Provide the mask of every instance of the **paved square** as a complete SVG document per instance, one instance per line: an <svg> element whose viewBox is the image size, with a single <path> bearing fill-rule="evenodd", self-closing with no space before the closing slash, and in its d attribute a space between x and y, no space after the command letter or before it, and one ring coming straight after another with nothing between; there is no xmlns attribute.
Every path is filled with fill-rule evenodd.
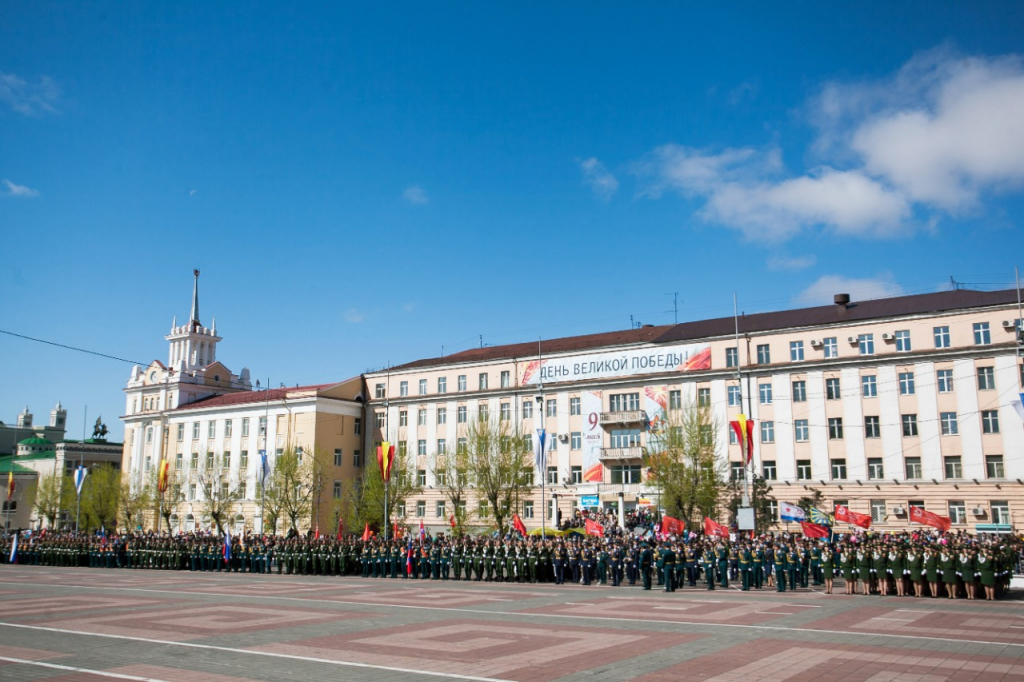
<svg viewBox="0 0 1024 682"><path fill-rule="evenodd" d="M581 680L664 682L680 680L771 681L830 680L930 682L969 680L1024 680L1024 594L997 602L832 595L810 590L792 592L684 589L671 594L632 587L527 585L375 579L6 566L0 572L0 680L144 680L228 682L263 680L460 680L538 682Z"/></svg>

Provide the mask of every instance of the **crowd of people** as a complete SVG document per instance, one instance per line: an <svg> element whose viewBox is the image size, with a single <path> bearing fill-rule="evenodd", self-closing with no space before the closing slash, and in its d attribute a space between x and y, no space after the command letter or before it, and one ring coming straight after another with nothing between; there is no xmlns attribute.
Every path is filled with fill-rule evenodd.
<svg viewBox="0 0 1024 682"><path fill-rule="evenodd" d="M992 600L1007 593L1013 573L1021 569L1022 538L1010 536L977 537L962 533L872 533L838 534L829 539L812 539L784 534L724 538L686 533L666 537L639 531L599 537L571 533L554 539L519 535L434 538L426 534L386 539L375 536L318 537L293 533L283 537L271 535L219 536L208 533L95 535L82 533L50 533L22 534L15 549L12 536L4 537L3 559L26 565L348 576L367 578L604 585L656 585L668 592L687 587L711 590L735 586L744 591L767 588L782 591L813 587L832 595L835 579L843 579L847 594L959 598Z"/></svg>

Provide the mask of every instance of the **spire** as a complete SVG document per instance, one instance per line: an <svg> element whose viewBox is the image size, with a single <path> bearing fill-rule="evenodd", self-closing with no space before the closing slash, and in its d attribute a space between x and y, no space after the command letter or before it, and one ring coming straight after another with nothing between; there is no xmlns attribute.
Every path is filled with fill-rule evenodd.
<svg viewBox="0 0 1024 682"><path fill-rule="evenodd" d="M199 269L194 269L194 283L193 298L190 321L190 327L194 328L200 326L199 317L198 292L198 280L200 273Z"/></svg>

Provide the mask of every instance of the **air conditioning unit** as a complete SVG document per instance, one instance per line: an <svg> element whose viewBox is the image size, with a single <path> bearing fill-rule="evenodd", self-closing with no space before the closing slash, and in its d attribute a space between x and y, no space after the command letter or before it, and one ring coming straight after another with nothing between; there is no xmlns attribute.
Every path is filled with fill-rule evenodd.
<svg viewBox="0 0 1024 682"><path fill-rule="evenodd" d="M559 434L557 439L561 442L568 442L569 438L569 434Z"/></svg>
<svg viewBox="0 0 1024 682"><path fill-rule="evenodd" d="M848 341L851 345L855 345L859 343L859 341L858 337L854 336L850 336L849 338L848 336Z"/></svg>
<svg viewBox="0 0 1024 682"><path fill-rule="evenodd" d="M1001 322L1003 329L1012 329L1016 326L1016 322L1012 320L1005 320Z"/></svg>
<svg viewBox="0 0 1024 682"><path fill-rule="evenodd" d="M892 508L892 514L897 516L901 516L906 513L906 509L901 506L896 506Z"/></svg>
<svg viewBox="0 0 1024 682"><path fill-rule="evenodd" d="M883 341L890 341L894 339L894 334L886 332L888 333L882 333L881 337Z"/></svg>
<svg viewBox="0 0 1024 682"><path fill-rule="evenodd" d="M822 342L820 340L814 339L810 341L810 346L816 348L820 347L822 346Z"/></svg>
<svg viewBox="0 0 1024 682"><path fill-rule="evenodd" d="M976 507L971 510L973 515L979 517L985 516L986 512L985 508L980 507Z"/></svg>

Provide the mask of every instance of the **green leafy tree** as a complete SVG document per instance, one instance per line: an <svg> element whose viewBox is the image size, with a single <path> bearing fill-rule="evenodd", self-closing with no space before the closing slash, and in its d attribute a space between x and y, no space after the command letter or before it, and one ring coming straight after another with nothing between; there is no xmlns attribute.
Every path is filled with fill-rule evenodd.
<svg viewBox="0 0 1024 682"><path fill-rule="evenodd" d="M404 450L398 449L392 466L391 477L387 487L387 506L385 510L385 487L378 464L375 457L368 458L360 478L354 483L354 489L348 498L348 520L353 531L357 531L368 525L377 532L386 524L390 524L396 513L398 507L405 504L409 498L422 492L422 488L418 484L413 461Z"/></svg>
<svg viewBox="0 0 1024 682"><path fill-rule="evenodd" d="M81 503L82 520L80 527L91 529L102 527L112 531L117 528L117 521L122 501L122 476L120 471L110 464L104 464L91 468L82 486ZM73 515L75 493L72 478L65 477L68 488L69 504L67 508Z"/></svg>
<svg viewBox="0 0 1024 682"><path fill-rule="evenodd" d="M46 520L47 526L51 528L56 527L61 511L66 511L75 507L75 493L72 480L57 471L40 475L36 484L36 493L34 504L37 515Z"/></svg>
<svg viewBox="0 0 1024 682"><path fill-rule="evenodd" d="M465 434L465 447L468 464L469 480L475 487L476 495L501 534L505 532L519 500L533 490L532 454L527 440L506 421L477 419L468 425Z"/></svg>

